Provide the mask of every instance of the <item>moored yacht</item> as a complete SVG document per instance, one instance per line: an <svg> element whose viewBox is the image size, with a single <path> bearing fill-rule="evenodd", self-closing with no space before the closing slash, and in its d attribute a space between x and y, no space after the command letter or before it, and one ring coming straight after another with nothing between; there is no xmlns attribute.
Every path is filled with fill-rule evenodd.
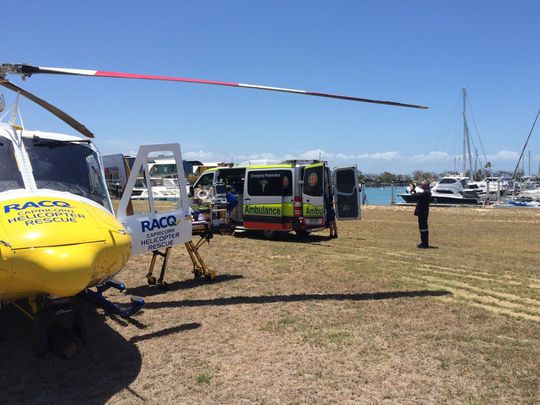
<svg viewBox="0 0 540 405"><path fill-rule="evenodd" d="M463 193L464 187L467 183L467 178L461 177L448 176L443 178L431 188L431 203L439 204L468 205L475 205L479 203L479 200L477 196L473 197L464 197ZM403 198L408 203L416 202L410 193L403 193L398 195ZM422 192L421 188L417 188L418 192Z"/></svg>

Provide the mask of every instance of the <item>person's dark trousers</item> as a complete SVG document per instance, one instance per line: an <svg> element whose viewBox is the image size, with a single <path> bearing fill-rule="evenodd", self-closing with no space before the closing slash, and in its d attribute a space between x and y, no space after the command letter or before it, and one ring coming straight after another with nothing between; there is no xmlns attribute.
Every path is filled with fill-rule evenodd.
<svg viewBox="0 0 540 405"><path fill-rule="evenodd" d="M429 246L429 238L428 221L428 217L426 216L418 216L418 219L420 235L421 242L418 247L426 248L430 247Z"/></svg>

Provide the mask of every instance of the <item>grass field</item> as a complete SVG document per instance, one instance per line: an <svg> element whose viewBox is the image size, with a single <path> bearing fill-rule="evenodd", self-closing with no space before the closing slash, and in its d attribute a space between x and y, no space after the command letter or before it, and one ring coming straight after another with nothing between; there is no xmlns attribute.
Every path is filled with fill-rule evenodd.
<svg viewBox="0 0 540 405"><path fill-rule="evenodd" d="M147 286L145 276L151 256L135 257L118 277L130 287L129 294L146 297L146 309L130 320L107 316L89 305L86 309L90 341L78 358L64 362L50 354L42 360L34 358L30 350L29 323L10 307L0 310L0 404L9 403L348 403L540 403L540 210L510 210L455 208L433 208L430 219L431 242L438 249L417 250L418 231L411 207L366 207L361 222L339 222L339 239L326 239L326 233L301 239L291 235L278 241L243 237L217 236L202 250L207 263L220 274L213 283L191 279L191 266L185 249L175 248L167 276L169 291ZM115 299L127 302L127 297L117 294Z"/></svg>

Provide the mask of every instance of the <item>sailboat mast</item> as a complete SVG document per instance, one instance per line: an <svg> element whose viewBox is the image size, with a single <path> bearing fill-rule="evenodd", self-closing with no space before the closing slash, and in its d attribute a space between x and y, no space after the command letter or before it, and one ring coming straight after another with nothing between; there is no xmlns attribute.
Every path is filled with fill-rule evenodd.
<svg viewBox="0 0 540 405"><path fill-rule="evenodd" d="M466 161L467 163L466 154L466 136L467 132L466 115L466 103L465 99L466 89L464 88L462 89L463 95L463 147L463 155L462 159L463 169L463 176L466 176Z"/></svg>
<svg viewBox="0 0 540 405"><path fill-rule="evenodd" d="M471 181L474 181L474 175L472 167L472 156L470 142L469 134L466 115L466 90L467 89L463 88L463 115L464 129L463 152L463 160L464 158L463 168L464 176L466 176L466 170L467 156L468 154L469 172L469 177Z"/></svg>

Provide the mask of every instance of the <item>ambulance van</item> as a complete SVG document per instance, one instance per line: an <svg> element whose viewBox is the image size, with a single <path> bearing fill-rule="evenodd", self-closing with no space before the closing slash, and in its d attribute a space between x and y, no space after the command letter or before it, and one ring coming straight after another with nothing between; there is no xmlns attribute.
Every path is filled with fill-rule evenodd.
<svg viewBox="0 0 540 405"><path fill-rule="evenodd" d="M195 212L205 212L213 227L225 225L236 230L260 230L268 237L274 237L281 233L294 231L300 235L322 230L327 227L326 216L326 201L334 201L337 219L360 219L360 209L356 167L343 167L330 170L326 162L311 160L290 160L278 164L262 165L252 165L233 167L218 167L205 171L194 184L192 192L193 203L192 207Z"/></svg>

